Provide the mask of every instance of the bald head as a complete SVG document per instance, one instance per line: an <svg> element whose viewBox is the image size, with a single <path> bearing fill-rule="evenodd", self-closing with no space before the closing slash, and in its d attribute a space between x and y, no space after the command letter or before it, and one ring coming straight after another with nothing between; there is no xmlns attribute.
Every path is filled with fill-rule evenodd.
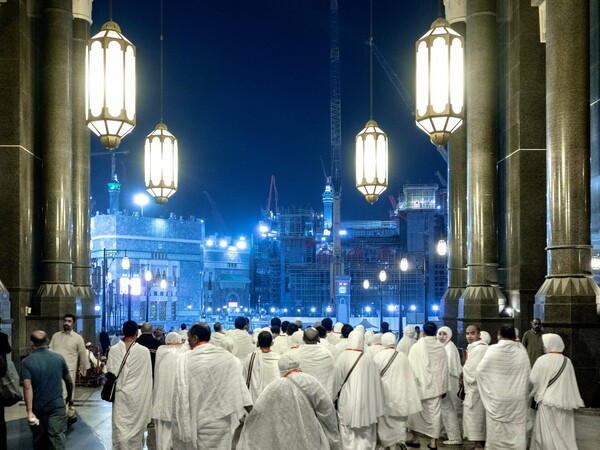
<svg viewBox="0 0 600 450"><path fill-rule="evenodd" d="M142 324L141 328L141 332L144 334L151 334L153 330L153 327L151 323L150 322L146 322Z"/></svg>
<svg viewBox="0 0 600 450"><path fill-rule="evenodd" d="M312 327L308 327L304 332L303 339L306 345L307 344L317 344L320 340L318 331L316 329Z"/></svg>
<svg viewBox="0 0 600 450"><path fill-rule="evenodd" d="M46 332L45 332L41 330L36 330L31 333L30 339L32 344L33 348L38 348L43 347L48 345L48 338Z"/></svg>

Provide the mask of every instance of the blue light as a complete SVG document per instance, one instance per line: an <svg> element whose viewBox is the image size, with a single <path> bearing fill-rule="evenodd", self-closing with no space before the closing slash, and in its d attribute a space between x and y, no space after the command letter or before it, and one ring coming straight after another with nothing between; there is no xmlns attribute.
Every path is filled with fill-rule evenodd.
<svg viewBox="0 0 600 450"><path fill-rule="evenodd" d="M365 312L370 313L371 311L371 307L367 306L366 308L365 306Z"/></svg>
<svg viewBox="0 0 600 450"><path fill-rule="evenodd" d="M342 236L346 236L347 234L347 230L343 229L342 228L339 232L339 235Z"/></svg>
<svg viewBox="0 0 600 450"><path fill-rule="evenodd" d="M432 307L432 310L436 312L439 310L439 306L436 304L435 303Z"/></svg>
<svg viewBox="0 0 600 450"><path fill-rule="evenodd" d="M416 306L414 305L410 305L410 310L412 311L416 311Z"/></svg>

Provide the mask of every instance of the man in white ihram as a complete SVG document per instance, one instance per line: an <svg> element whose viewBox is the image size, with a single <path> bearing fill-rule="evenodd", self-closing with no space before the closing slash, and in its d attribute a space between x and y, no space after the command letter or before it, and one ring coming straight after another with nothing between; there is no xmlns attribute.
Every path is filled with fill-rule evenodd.
<svg viewBox="0 0 600 450"><path fill-rule="evenodd" d="M334 360L330 351L319 345L320 338L317 330L312 327L308 327L303 334L304 345L300 347L298 354L301 368L303 372L313 376L321 383L332 399L334 395L333 389L334 373Z"/></svg>
<svg viewBox="0 0 600 450"><path fill-rule="evenodd" d="M107 362L107 371L117 376L114 401L112 405L112 436L113 450L133 450L143 448L144 432L151 419L152 397L152 371L150 351L145 347L136 343L138 327L136 321L126 321L122 328L124 339L110 349Z"/></svg>
<svg viewBox="0 0 600 450"><path fill-rule="evenodd" d="M437 449L436 442L440 435L442 424L441 407L442 397L447 395L448 365L446 352L443 346L436 338L437 326L432 322L426 322L423 328L424 337L411 347L408 358L417 383L418 392L421 399L422 411L411 415L408 419L408 427L413 433L413 438L405 444L411 447L418 447L417 432L430 438L429 449Z"/></svg>
<svg viewBox="0 0 600 450"><path fill-rule="evenodd" d="M169 450L173 447L172 436L172 403L176 371L175 370L179 356L189 348L183 344L179 333L173 332L169 332L166 337L165 341L165 345L161 345L156 351L153 399L152 416L156 423L156 440L157 450Z"/></svg>
<svg viewBox="0 0 600 450"><path fill-rule="evenodd" d="M292 448L296 450L341 450L341 442L335 410L331 398L319 382L313 377L303 372L299 367L298 354L285 354L279 360L280 378L274 381L262 392L253 409L246 419L236 450L262 450Z"/></svg>
<svg viewBox="0 0 600 450"><path fill-rule="evenodd" d="M261 393L271 382L280 377L278 363L280 355L271 351L273 338L270 331L261 331L258 335L257 342L258 348L247 356L243 364L243 375L251 395L253 403L256 401Z"/></svg>
<svg viewBox="0 0 600 450"><path fill-rule="evenodd" d="M211 332L207 323L194 323L188 331L188 342L191 350L184 353L178 358L173 399L173 448L180 450L202 449L221 450L231 450L234 432L246 410L251 410L252 400L244 380L239 360L226 350L209 343Z"/></svg>
<svg viewBox="0 0 600 450"><path fill-rule="evenodd" d="M516 341L516 333L513 326L502 326L498 333L498 343L489 347L478 367L478 382L480 395L486 410L486 450L525 450L527 446L526 438L527 424L527 418L529 409L528 392L529 375L531 370L530 362L527 352L521 343Z"/></svg>
<svg viewBox="0 0 600 450"><path fill-rule="evenodd" d="M246 318L242 316L238 316L234 322L235 329L228 332L227 336L233 340L234 344L234 349L233 354L243 363L247 355L253 352L255 348L252 338L247 329L247 322Z"/></svg>
<svg viewBox="0 0 600 450"><path fill-rule="evenodd" d="M465 438L476 443L474 450L483 450L486 436L485 417L485 409L480 396L477 381L478 366L485 354L488 348L488 343L482 339L482 332L479 326L472 324L466 328L466 338L468 345L466 352L466 358L462 374L462 382L465 396L463 406L463 434Z"/></svg>

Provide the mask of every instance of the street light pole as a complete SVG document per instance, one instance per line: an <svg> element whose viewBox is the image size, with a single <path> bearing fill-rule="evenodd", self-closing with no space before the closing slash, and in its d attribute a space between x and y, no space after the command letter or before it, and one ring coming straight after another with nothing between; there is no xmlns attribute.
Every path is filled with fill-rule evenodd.
<svg viewBox="0 0 600 450"><path fill-rule="evenodd" d="M379 283L380 299L380 328L381 330L381 325L383 322L383 289L382 291L383 284L386 280L387 279L387 275L386 271L382 269L379 274L379 278L380 284Z"/></svg>
<svg viewBox="0 0 600 450"><path fill-rule="evenodd" d="M106 286L107 268L106 247L103 250L103 254L102 277L103 275L102 284L102 328L106 329L107 322L106 317Z"/></svg>

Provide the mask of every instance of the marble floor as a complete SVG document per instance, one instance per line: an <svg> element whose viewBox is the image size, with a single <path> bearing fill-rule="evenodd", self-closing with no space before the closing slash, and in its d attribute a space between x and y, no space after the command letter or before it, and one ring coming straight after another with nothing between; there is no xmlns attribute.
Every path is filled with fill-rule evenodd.
<svg viewBox="0 0 600 450"><path fill-rule="evenodd" d="M111 439L112 434L111 423L112 405L100 399L100 388L90 388L76 387L75 406L79 419L67 437L67 449L82 449L81 436L77 434L77 427L84 428L80 431L86 434L85 450L99 450L112 448ZM578 450L597 450L600 446L600 410L585 409L577 412L576 417L576 426ZM24 402L4 410L9 432L9 448L16 450L25 450L31 448L31 437L25 421L25 413ZM145 437L145 444L144 449L152 450L156 449L154 428L148 428ZM474 444L467 442L459 446L443 446L440 441L437 447L461 450L472 449ZM421 440L421 448L426 449L427 440ZM87 436L90 432L94 436Z"/></svg>

